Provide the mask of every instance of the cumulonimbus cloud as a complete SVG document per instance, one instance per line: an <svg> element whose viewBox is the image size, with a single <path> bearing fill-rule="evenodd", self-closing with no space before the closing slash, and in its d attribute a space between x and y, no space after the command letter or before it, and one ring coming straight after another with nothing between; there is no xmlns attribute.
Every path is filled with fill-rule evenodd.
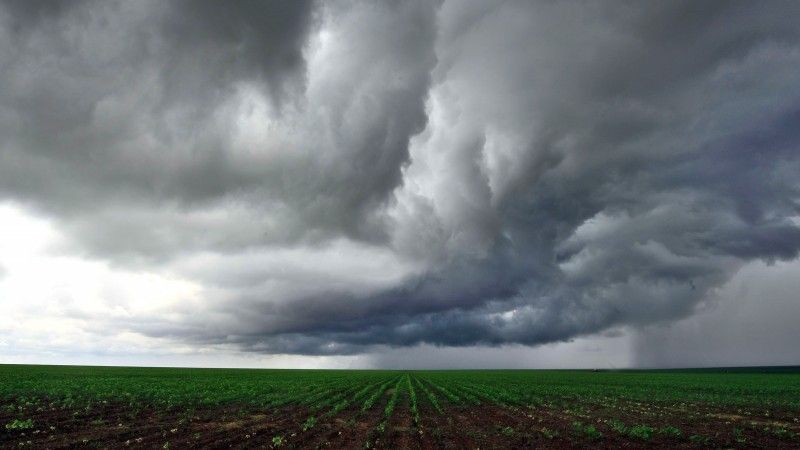
<svg viewBox="0 0 800 450"><path fill-rule="evenodd" d="M798 127L800 44L797 3L739 3L579 4L539 2L247 3L223 9L213 2L83 2L70 3L6 2L0 10L0 195L39 210L57 223L79 253L120 265L183 277L201 287L199 298L166 314L113 322L116 327L200 345L229 344L260 353L355 354L375 345L461 345L554 342L621 326L657 323L684 317L749 260L795 260L800 249Z"/></svg>

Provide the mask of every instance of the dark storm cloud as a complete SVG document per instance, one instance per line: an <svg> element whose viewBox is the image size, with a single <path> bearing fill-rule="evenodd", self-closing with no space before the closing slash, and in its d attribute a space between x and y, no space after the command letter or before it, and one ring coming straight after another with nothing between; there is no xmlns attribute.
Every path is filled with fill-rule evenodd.
<svg viewBox="0 0 800 450"><path fill-rule="evenodd" d="M200 298L162 317L133 319L118 326L153 336L176 338L200 345L230 344L259 353L356 354L372 346L537 344L558 341L623 326L643 326L687 317L748 261L795 260L800 250L798 133L800 42L798 3L666 2L653 4L491 3L251 3L223 9L216 3L76 3L64 8L48 3L9 3L3 8L0 53L0 195L25 202L55 219L81 253L183 277L201 286Z"/></svg>
<svg viewBox="0 0 800 450"><path fill-rule="evenodd" d="M407 140L425 124L424 103L433 63L433 4L407 3L400 5L332 5L323 9L304 2L247 2L230 9L215 2L165 3L82 2L66 7L12 2L4 9L3 90L3 160L0 187L5 194L64 217L64 226L95 254L131 260L163 259L187 250L246 248L255 245L343 234L369 240L385 234L373 222L374 211L400 181L400 166L408 159ZM331 38L335 45L318 63L325 69L310 81L304 54L319 20L344 24ZM249 138L252 128L274 120L269 144ZM227 215L232 208L240 214L231 220L204 213L213 210Z"/></svg>
<svg viewBox="0 0 800 450"><path fill-rule="evenodd" d="M101 253L118 251L116 242L126 235L131 252L150 252L145 243L155 238L135 229L147 229L146 224L177 220L156 211L166 203L174 204L179 216L197 202L210 202L257 183L259 174L240 169L226 152L226 133L214 116L240 83L250 83L277 99L303 87L304 61L302 52L313 18L310 2L243 2L235 9L221 8L217 2L82 2L6 2L0 12L2 31L0 90L2 99L0 189L5 196L29 202L66 219L65 226L75 229L80 238ZM161 242L171 252L170 242Z"/></svg>

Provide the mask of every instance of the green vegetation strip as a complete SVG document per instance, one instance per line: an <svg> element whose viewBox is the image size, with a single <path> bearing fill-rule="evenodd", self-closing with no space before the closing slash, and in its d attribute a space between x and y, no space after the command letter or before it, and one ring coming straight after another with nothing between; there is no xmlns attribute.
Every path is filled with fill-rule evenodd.
<svg viewBox="0 0 800 450"><path fill-rule="evenodd" d="M401 386L403 380L403 376L396 381L391 397L384 410L385 416L388 420L391 417L397 403Z"/></svg>
<svg viewBox="0 0 800 450"><path fill-rule="evenodd" d="M435 394L426 386L422 382L419 378L415 378L415 381L418 387L424 392L426 397L433 408L440 414L444 414L442 407L441 407Z"/></svg>
<svg viewBox="0 0 800 450"><path fill-rule="evenodd" d="M421 420L418 408L416 392L411 382L411 377L407 374L405 378L407 386L407 389L409 393L410 404L410 408L413 420L415 425L418 429L421 428Z"/></svg>
<svg viewBox="0 0 800 450"><path fill-rule="evenodd" d="M184 369L0 365L0 447L68 429L92 426L92 430L106 430L143 419L164 421L170 435L182 433L193 420L209 420L239 429L261 420L255 417L289 417L292 421L281 422L281 435L275 436L272 445L292 447L302 434L304 440L345 422L331 418L348 408L352 413L346 429L355 430L356 419L369 412L369 420L377 424L369 436L370 443L396 438L397 430L384 437L387 424L400 413L409 414L417 431L421 431L425 419L425 435L441 436L441 416L458 409L462 417L476 417L465 413L470 408L497 416L498 420L538 420L525 430L512 423L498 423L493 435L498 438L557 439L560 446L571 440L583 445L596 440L657 444L667 442L721 447L770 446L777 442L796 447L800 439L800 369L649 371L354 371ZM233 436L227 428L203 437L209 439ZM676 417L697 419L705 425L696 427L691 420L668 422ZM541 424L542 416L554 423ZM493 433L474 429L473 433Z"/></svg>
<svg viewBox="0 0 800 450"><path fill-rule="evenodd" d="M379 386L377 390L375 390L371 396L363 403L362 407L362 411L366 411L372 408L373 405L377 402L381 395L385 392L388 387L394 380L394 379L387 381Z"/></svg>

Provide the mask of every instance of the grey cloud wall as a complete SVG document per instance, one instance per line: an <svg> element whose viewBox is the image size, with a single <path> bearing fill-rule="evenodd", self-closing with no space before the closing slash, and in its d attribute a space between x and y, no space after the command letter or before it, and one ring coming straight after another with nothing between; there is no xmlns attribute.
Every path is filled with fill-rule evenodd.
<svg viewBox="0 0 800 450"><path fill-rule="evenodd" d="M322 354L360 353L373 346L542 344L625 326L638 327L687 317L749 261L796 260L800 243L798 218L800 37L798 3L670 2L647 3L449 2L358 3L252 2L222 9L216 2L80 2L72 3L4 2L0 21L0 196L24 203L53 219L71 239L72 251L119 265L174 274L202 286L201 299L165 317L134 318L113 326L199 345L228 344L256 352Z"/></svg>

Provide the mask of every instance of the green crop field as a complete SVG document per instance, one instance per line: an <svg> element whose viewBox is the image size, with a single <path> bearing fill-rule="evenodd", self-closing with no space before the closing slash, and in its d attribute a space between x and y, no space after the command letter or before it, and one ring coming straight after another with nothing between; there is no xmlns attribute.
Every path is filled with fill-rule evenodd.
<svg viewBox="0 0 800 450"><path fill-rule="evenodd" d="M0 365L0 447L111 447L184 448L188 447L319 448L510 448L539 447L651 447L800 448L800 370L794 368L658 371L341 371L134 368Z"/></svg>

